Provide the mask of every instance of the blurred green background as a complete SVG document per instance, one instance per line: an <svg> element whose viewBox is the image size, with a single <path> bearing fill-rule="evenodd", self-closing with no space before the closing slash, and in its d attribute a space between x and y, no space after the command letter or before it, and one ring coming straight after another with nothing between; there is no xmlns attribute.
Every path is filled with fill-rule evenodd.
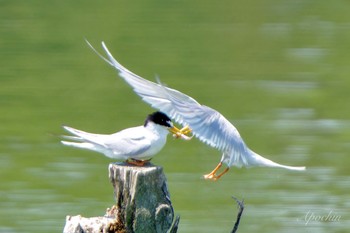
<svg viewBox="0 0 350 233"><path fill-rule="evenodd" d="M258 0L214 1L203 0L189 1L37 1L4 1L0 3L0 232L62 232L66 215L99 216L114 203L113 191L108 179L107 167L111 160L99 154L65 147L60 144L58 135L63 134L61 124L96 133L112 133L125 128L142 124L146 115L153 111L117 76L115 71L97 56L84 42L85 37L101 52L100 44L103 40L117 59L130 70L152 81L157 75L169 86L188 94L202 103L218 110L236 126L250 148L272 160L288 165L307 166L308 170L301 173L269 168L233 169L218 182L209 182L202 179L202 175L211 171L220 160L221 153L195 140L188 142L173 140L170 136L166 147L151 161L164 167L175 211L181 216L179 232L229 232L232 228L237 211L232 195L245 200L246 207L238 232L348 232L350 221L349 179L350 99L350 2L317 0L297 1ZM340 217L333 222L324 219L328 215Z"/></svg>

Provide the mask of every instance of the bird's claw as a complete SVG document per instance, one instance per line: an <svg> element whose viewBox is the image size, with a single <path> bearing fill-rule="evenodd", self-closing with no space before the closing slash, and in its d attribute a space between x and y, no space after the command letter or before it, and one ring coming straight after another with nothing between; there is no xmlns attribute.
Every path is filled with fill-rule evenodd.
<svg viewBox="0 0 350 233"><path fill-rule="evenodd" d="M208 173L210 174L203 175L204 179L208 180L217 181L218 177L214 174Z"/></svg>
<svg viewBox="0 0 350 233"><path fill-rule="evenodd" d="M222 162L220 162L213 171L206 175L204 175L204 179L215 181L216 181L221 178L224 174L228 172L229 168L230 167L225 168L223 172L222 172L218 175L216 175L217 171L219 170L222 165Z"/></svg>

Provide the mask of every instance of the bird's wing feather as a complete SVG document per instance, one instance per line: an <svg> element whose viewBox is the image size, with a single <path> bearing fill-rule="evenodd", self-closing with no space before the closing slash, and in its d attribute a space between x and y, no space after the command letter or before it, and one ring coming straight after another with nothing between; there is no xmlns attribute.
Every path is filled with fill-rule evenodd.
<svg viewBox="0 0 350 233"><path fill-rule="evenodd" d="M99 147L91 147L94 148L102 148L106 151L112 151L115 156L128 156L130 155L141 154L149 149L151 145L150 141L145 138L146 137L138 135L139 129L136 127L127 129L111 135L105 134L97 134L89 133L66 126L63 126L63 128L75 136L64 136L64 138L76 141L81 142L81 143L65 143L72 146L80 147L80 144L83 143L83 144L90 143Z"/></svg>
<svg viewBox="0 0 350 233"><path fill-rule="evenodd" d="M130 156L135 155L140 155L146 151L151 147L151 142L144 135L140 134L140 130L143 130L143 126L139 127L135 127L126 129L119 132L111 135L110 140L107 140L106 145L107 147L112 149L114 154L117 155L121 154L122 155Z"/></svg>
<svg viewBox="0 0 350 233"><path fill-rule="evenodd" d="M232 150L232 147L241 145L243 142L236 128L218 112L206 106L200 104L193 98L174 89L166 87L159 83L158 84L145 79L133 73L120 64L112 55L104 43L102 41L102 45L107 55L109 60L108 60L99 54L100 57L116 68L119 74L133 89L142 99L153 107L163 112L180 124L185 124L190 126L194 135L202 141L213 147L223 151ZM96 53L98 52L89 44Z"/></svg>
<svg viewBox="0 0 350 233"><path fill-rule="evenodd" d="M169 101L167 92L162 91L164 87L160 84L155 83L147 80L137 75L130 71L118 62L112 55L104 43L102 41L102 46L105 51L107 55L108 59L104 57L95 50L89 42L87 42L90 47L104 60L112 66L117 70L119 75L123 78L144 101L148 103L153 107L160 110L170 116L172 119L181 124L183 123L183 118L182 120L181 115L174 111L171 101ZM198 104L196 100L174 89L166 88L168 92L175 96L179 99L188 103Z"/></svg>
<svg viewBox="0 0 350 233"><path fill-rule="evenodd" d="M189 103L174 95L170 92L164 87L164 91L167 92L169 101L171 101L173 109L180 115L183 120L184 124L189 125L192 130L194 135L202 141L209 145L218 149L222 151L231 151L239 148L244 145L242 138L237 130L225 117L215 110L207 106L193 103Z"/></svg>
<svg viewBox="0 0 350 233"><path fill-rule="evenodd" d="M111 149L112 149L114 155L121 155L136 158L138 157L133 157L133 156L142 154L149 149L151 145L150 145L149 141L145 140L145 138L125 138L121 140L120 140L118 144L114 144L106 145Z"/></svg>

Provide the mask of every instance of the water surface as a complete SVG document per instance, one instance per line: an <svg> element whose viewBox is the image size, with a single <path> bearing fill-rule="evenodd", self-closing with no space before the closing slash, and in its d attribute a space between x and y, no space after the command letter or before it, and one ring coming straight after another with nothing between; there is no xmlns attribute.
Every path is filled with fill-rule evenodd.
<svg viewBox="0 0 350 233"><path fill-rule="evenodd" d="M210 1L96 2L92 1L34 1L3 1L0 10L0 104L1 108L0 149L0 232L62 232L66 215L99 216L113 204L113 192L107 176L108 164L112 161L96 153L67 148L60 145L58 135L63 133L60 125L65 124L91 132L110 133L143 123L145 116L153 110L139 99L126 84L116 77L116 73L90 50L83 39L87 38L96 48L103 39L112 52L126 67L151 80L157 75L168 85L192 96L202 103L218 110L234 123L249 146L255 151L279 163L298 166L307 166L307 172L294 172L269 168L233 169L218 182L208 182L202 179L202 175L211 171L220 160L220 153L195 140L188 142L169 140L162 152L154 158L153 162L164 167L175 211L181 216L180 232L230 232L238 209L231 195L244 200L246 207L238 232L348 232L350 224L349 165L350 136L349 77L350 6L347 2L311 1L227 1L214 4Z"/></svg>

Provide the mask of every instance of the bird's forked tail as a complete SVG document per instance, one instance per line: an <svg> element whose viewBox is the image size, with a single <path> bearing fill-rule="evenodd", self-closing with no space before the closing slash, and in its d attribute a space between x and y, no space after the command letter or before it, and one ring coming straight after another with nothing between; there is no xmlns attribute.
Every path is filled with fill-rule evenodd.
<svg viewBox="0 0 350 233"><path fill-rule="evenodd" d="M303 167L299 167L283 165L278 163L274 162L273 161L263 157L260 155L248 149L249 151L249 156L250 154L248 161L248 166L252 166L271 167L277 167L286 169L291 170L299 171L303 171L307 168Z"/></svg>

